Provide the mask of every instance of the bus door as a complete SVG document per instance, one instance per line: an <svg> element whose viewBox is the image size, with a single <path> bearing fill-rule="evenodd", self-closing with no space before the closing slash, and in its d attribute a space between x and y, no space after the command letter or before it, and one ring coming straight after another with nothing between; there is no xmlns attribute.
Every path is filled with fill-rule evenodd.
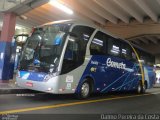
<svg viewBox="0 0 160 120"><path fill-rule="evenodd" d="M60 85L61 87L65 87L67 93L68 92L76 92L73 90L75 90L78 84L79 83L84 71L86 67L87 66L83 65L85 60L86 49L88 41L94 30L95 29L86 26L82 26L78 25L73 28L71 33L68 39L68 42L66 47L64 56L63 61L62 68L61 72L62 78ZM65 83L64 81L65 79Z"/></svg>

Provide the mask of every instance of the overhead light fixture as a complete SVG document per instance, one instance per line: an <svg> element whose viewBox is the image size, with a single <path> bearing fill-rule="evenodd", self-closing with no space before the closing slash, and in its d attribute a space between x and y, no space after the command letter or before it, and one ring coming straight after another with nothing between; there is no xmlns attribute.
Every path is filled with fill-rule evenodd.
<svg viewBox="0 0 160 120"><path fill-rule="evenodd" d="M68 14L72 15L73 13L73 11L69 8L63 4L61 3L57 0L50 0L50 2L49 3L55 7L63 11Z"/></svg>
<svg viewBox="0 0 160 120"><path fill-rule="evenodd" d="M19 30L23 29L23 27L19 25L17 25L16 24L15 29Z"/></svg>
<svg viewBox="0 0 160 120"><path fill-rule="evenodd" d="M23 15L20 15L19 18L23 20L27 20L27 16Z"/></svg>

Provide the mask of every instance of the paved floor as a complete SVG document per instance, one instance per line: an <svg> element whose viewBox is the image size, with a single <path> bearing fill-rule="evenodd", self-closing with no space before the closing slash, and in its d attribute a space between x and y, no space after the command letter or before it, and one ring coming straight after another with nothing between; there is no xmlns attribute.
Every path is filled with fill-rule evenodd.
<svg viewBox="0 0 160 120"><path fill-rule="evenodd" d="M12 80L8 80L10 81L7 83L0 83L0 90L1 90L4 89L2 90L11 89L24 89L16 85L16 76L15 74Z"/></svg>
<svg viewBox="0 0 160 120"><path fill-rule="evenodd" d="M84 116L83 114L95 115L96 114L123 114L125 113L130 114L137 113L150 114L155 113L160 114L160 86L155 86L157 87L147 91L147 93L143 95L139 95L131 93L113 93L109 94L93 95L88 99L86 100L79 100L75 99L73 95L55 95L42 93L20 94L14 94L0 95L0 114L4 114L8 113L15 114L26 114L30 115L39 114L43 115L62 114L70 114L74 116L73 114L80 116ZM60 116L65 118L65 115L60 115ZM48 117L50 116L46 116L44 117Z"/></svg>

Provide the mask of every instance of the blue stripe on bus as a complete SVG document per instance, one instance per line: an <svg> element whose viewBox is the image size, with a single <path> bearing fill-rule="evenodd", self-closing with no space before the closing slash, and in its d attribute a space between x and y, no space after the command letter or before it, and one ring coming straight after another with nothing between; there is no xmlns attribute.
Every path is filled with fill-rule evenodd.
<svg viewBox="0 0 160 120"><path fill-rule="evenodd" d="M114 90L117 90L121 88L121 87L125 86L130 83L132 82L132 83L139 77L132 79L131 81L127 82L119 87ZM130 90L132 89L127 89ZM132 84L131 83L131 85L132 85Z"/></svg>
<svg viewBox="0 0 160 120"><path fill-rule="evenodd" d="M44 81L44 79L47 74L46 73L34 72L23 71L19 71L20 77L21 78L25 80L39 81L40 82Z"/></svg>
<svg viewBox="0 0 160 120"><path fill-rule="evenodd" d="M122 59L117 57L109 56L97 55L93 55L88 64L80 80L77 88L76 93L80 91L80 87L84 80L85 80L86 76L91 77L94 81L94 92L107 92L112 91L112 87L113 88L117 90L118 87L120 92L121 91L128 89L132 89L131 90L138 86L138 83L140 79L140 75L138 78L137 75L137 74L139 70L138 64L130 61L128 60ZM107 67L107 63L106 62L108 58L112 58L110 59L118 63L123 63L126 65L126 69L122 69L110 67ZM132 81L133 83L129 85L125 83L131 83ZM91 70L92 68L92 72ZM97 64L99 65L96 65ZM100 90L97 90L98 89Z"/></svg>
<svg viewBox="0 0 160 120"><path fill-rule="evenodd" d="M107 90L107 89L119 80L127 74L130 72L127 72L127 73L121 76L116 80L109 85L105 88L102 90L100 91L103 92Z"/></svg>
<svg viewBox="0 0 160 120"><path fill-rule="evenodd" d="M126 78L121 86L120 89L121 90L124 85L122 85L127 83L126 82L130 79L128 79L131 73L126 77ZM139 69L137 71L136 66L138 64L134 64L133 68L131 69L136 69L137 72Z"/></svg>

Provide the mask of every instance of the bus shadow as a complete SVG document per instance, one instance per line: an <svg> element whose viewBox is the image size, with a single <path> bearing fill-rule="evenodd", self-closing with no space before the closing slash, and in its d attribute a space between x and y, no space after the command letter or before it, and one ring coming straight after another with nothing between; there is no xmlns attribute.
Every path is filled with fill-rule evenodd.
<svg viewBox="0 0 160 120"><path fill-rule="evenodd" d="M160 83L158 83L154 85L153 88L160 88Z"/></svg>
<svg viewBox="0 0 160 120"><path fill-rule="evenodd" d="M81 100L80 100L77 98L76 97L74 94L63 94L59 95L55 94L43 93L32 93L30 94L27 95L26 93L26 96L23 97L25 97L29 100L42 102L43 100L43 102L56 101L83 101ZM118 97L122 97L134 95L139 95L134 92L130 91L131 92L115 92L101 93L97 93L91 94L89 98L85 99L82 100L93 100L100 99L109 98Z"/></svg>
<svg viewBox="0 0 160 120"><path fill-rule="evenodd" d="M91 95L92 98L96 98L97 97L101 98L108 97L120 97L125 96L138 95L136 92L132 91L127 91L119 92L115 91L117 92L113 91L112 92L102 93L95 93Z"/></svg>

